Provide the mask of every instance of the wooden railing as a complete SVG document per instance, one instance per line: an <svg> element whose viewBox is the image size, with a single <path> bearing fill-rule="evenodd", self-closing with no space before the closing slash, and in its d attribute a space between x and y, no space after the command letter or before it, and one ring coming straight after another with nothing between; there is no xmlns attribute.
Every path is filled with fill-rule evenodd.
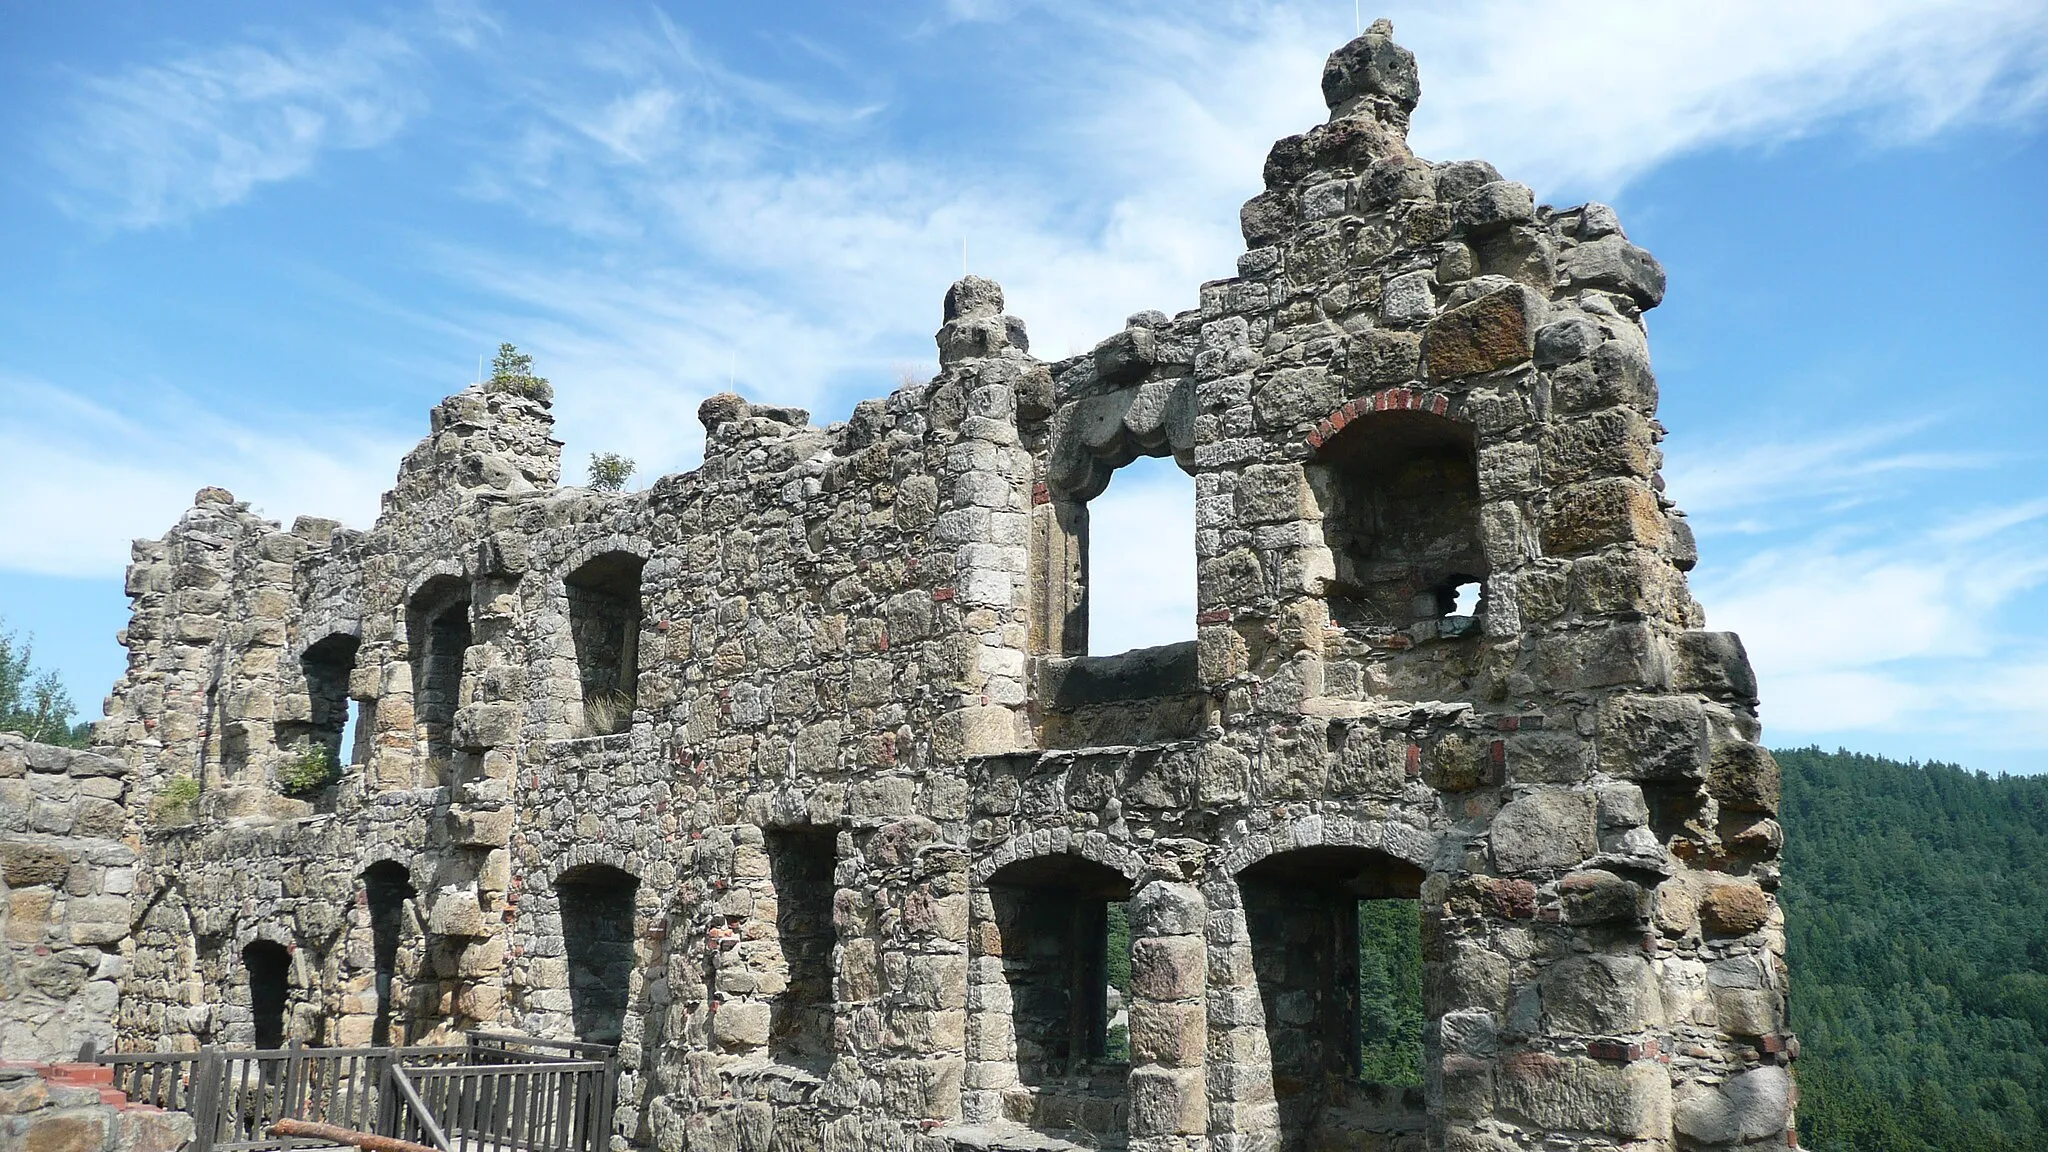
<svg viewBox="0 0 2048 1152"><path fill-rule="evenodd" d="M344 1049L293 1047L242 1052L208 1047L195 1052L106 1054L95 1058L114 1067L114 1086L136 1101L193 1114L197 1135L190 1152L248 1152L321 1143L271 1135L270 1125L285 1118L414 1140L451 1152L530 1150L534 1152L607 1152L618 1077L614 1050L608 1046L537 1040L508 1034L475 1033L461 1046Z"/></svg>

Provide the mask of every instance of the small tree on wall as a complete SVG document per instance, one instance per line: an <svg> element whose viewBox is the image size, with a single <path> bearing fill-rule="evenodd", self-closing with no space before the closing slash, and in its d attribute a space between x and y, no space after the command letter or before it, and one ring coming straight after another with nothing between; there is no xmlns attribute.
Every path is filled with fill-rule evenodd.
<svg viewBox="0 0 2048 1152"><path fill-rule="evenodd" d="M636 470L636 464L632 459L621 454L609 452L592 453L588 470L588 486L597 491L613 493L622 491Z"/></svg>
<svg viewBox="0 0 2048 1152"><path fill-rule="evenodd" d="M491 376L486 382L487 390L513 393L546 404L552 401L552 389L547 379L534 375L532 368L532 355L521 353L512 343L502 343L493 361Z"/></svg>

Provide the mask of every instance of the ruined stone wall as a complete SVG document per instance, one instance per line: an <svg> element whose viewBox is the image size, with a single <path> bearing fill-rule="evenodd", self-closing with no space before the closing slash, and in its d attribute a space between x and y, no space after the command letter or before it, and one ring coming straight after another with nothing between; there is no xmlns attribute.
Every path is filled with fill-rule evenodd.
<svg viewBox="0 0 2048 1152"><path fill-rule="evenodd" d="M1273 148L1235 277L1203 285L1197 310L1140 314L1085 356L1041 363L993 282L969 276L946 295L938 374L819 428L803 412L721 395L704 404L705 464L625 496L561 487L545 400L479 385L444 401L369 530L304 519L285 532L212 488L164 539L136 544L129 666L100 734L151 803L185 776L201 790L190 820L159 818L148 832L121 1037L134 1046L251 1040L250 949L281 945L290 957L286 1033L320 1043L436 1038L476 1025L619 1043L626 1068L620 1139L671 1149L1216 1148L1699 1148L1784 1140L1790 1114L1774 765L1757 743L1755 684L1733 635L1709 632L1684 583L1695 549L1663 486L1643 313L1662 297L1663 272L1600 204L1555 211L1482 162L1426 163L1406 147L1415 62L1378 27L1332 56L1323 82L1332 120ZM1120 466L1169 455L1196 480L1197 640L1113 657L1087 657L1088 505ZM1425 983L1424 1084L1370 1084L1356 1070L1356 906L1363 899L1409 900L1419 912ZM284 795L312 746L347 754L337 783ZM1130 925L1129 996L1106 995L1111 910ZM335 731L337 691L357 714L355 741Z"/></svg>
<svg viewBox="0 0 2048 1152"><path fill-rule="evenodd" d="M138 857L129 816L130 770L127 764L88 752L33 743L12 734L0 733L0 1053L10 1060L73 1060L84 1047L113 1048L118 986L130 962L126 943L134 913Z"/></svg>

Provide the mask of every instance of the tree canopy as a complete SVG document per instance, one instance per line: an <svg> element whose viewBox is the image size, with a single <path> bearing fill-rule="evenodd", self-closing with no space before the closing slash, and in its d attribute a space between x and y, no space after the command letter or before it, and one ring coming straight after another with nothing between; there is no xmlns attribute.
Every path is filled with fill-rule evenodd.
<svg viewBox="0 0 2048 1152"><path fill-rule="evenodd" d="M71 723L77 709L54 672L36 670L33 663L32 639L7 630L0 620L0 731L16 732L38 742L83 748L91 736L90 722Z"/></svg>
<svg viewBox="0 0 2048 1152"><path fill-rule="evenodd" d="M1908 764L1872 756L1808 749L1777 752L1784 774L1785 877L1781 895L1787 915L1793 1026L1801 1038L1799 1126L1803 1145L1829 1152L2004 1152L2048 1147L2048 776L1993 777L1947 764Z"/></svg>

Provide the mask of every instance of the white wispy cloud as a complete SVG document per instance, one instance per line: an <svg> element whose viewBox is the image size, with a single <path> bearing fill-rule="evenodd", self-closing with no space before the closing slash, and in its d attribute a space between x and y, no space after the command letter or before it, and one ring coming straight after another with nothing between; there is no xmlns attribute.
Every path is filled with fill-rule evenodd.
<svg viewBox="0 0 2048 1152"><path fill-rule="evenodd" d="M1616 0L1530 5L1509 0L1472 4L1398 6L1393 12L1400 39L1420 55L1424 94L1414 133L1419 149L1439 157L1482 156L1544 194L1603 195L1675 156L1716 147L1756 148L1848 123L1880 146L1915 141L1956 125L2039 115L2048 99L2048 10L2033 0L1847 0L1794 4L1749 0L1714 3L1644 4Z"/></svg>
<svg viewBox="0 0 2048 1152"><path fill-rule="evenodd" d="M0 560L0 568L52 575L101 577L119 573L128 561L129 540L161 536L205 486L223 486L287 523L299 513L331 516L359 527L369 525L410 441L323 418L317 421L282 411L259 420L212 417L190 399L159 389L118 409L36 380L0 375L0 440L10 445L0 462Z"/></svg>
<svg viewBox="0 0 2048 1152"><path fill-rule="evenodd" d="M1734 564L1705 568L1695 589L1708 605L1713 626L1740 631L1763 684L1765 718L1777 738L1856 732L1966 737L1975 744L2038 745L2039 724L2048 721L2048 672L2041 615L2026 610L2048 583L2048 503L2033 501L1956 514L1925 529L1875 540L1834 532L1764 548Z"/></svg>
<svg viewBox="0 0 2048 1152"><path fill-rule="evenodd" d="M44 155L65 180L56 194L60 204L80 217L125 228L147 228L240 202L261 185L301 176L328 150L374 147L397 133L421 100L409 74L414 52L404 37L385 29L351 27L329 43L309 46L289 40L228 45L106 74L79 77L68 108L42 141Z"/></svg>

